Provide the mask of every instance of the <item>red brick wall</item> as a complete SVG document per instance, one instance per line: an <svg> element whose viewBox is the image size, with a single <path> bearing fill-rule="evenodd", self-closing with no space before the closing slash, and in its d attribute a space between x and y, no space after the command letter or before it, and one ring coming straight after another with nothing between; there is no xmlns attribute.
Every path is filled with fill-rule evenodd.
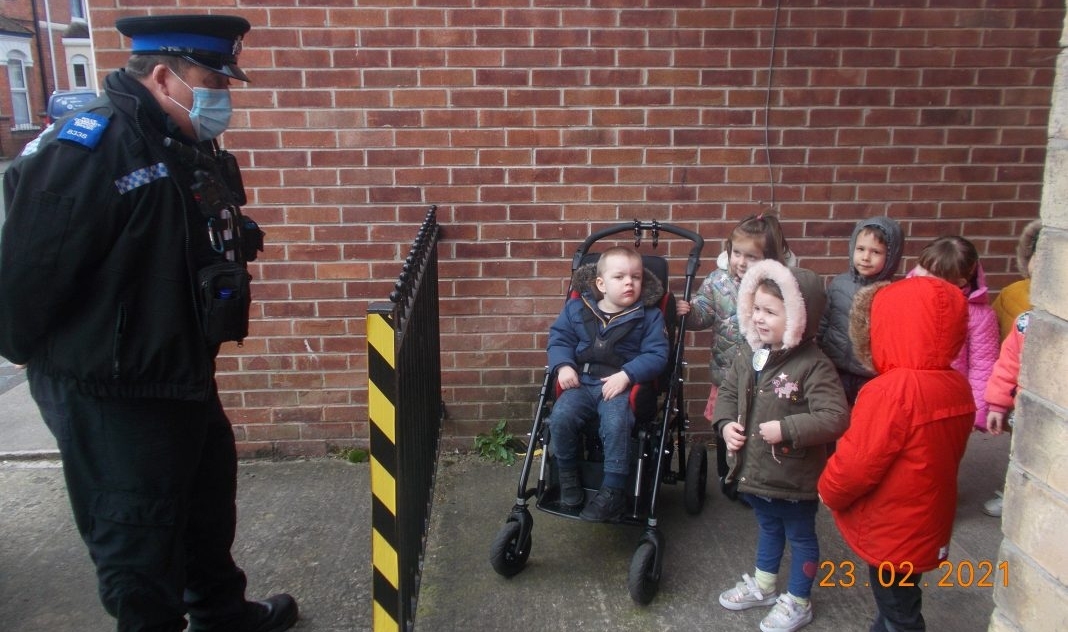
<svg viewBox="0 0 1068 632"><path fill-rule="evenodd" d="M317 454L336 446L367 442L364 319L368 302L386 298L428 204L438 204L444 235L441 250L443 396L449 413L447 431L459 447L503 417L520 434L528 429L544 359L545 331L562 302L571 255L581 239L602 226L636 218L678 223L707 238L703 274L711 270L727 231L743 216L775 204L802 265L829 275L845 269L848 237L857 218L886 213L901 221L908 235L907 266L931 237L961 233L976 242L995 290L1016 278L1011 258L1018 229L1038 214L1051 86L1065 4L1059 0L1005 0L880 2L792 1L756 0L428 0L343 3L284 0L251 3L200 1L195 9L240 13L254 23L241 60L254 82L233 92L239 112L223 143L240 156L251 201L246 210L266 226L269 246L254 270L257 281L253 334L242 349L228 348L219 372L244 453ZM118 16L145 13L142 0L90 0L99 69L121 66L126 44L111 27ZM688 354L691 416L699 420L706 392L708 333L698 333ZM188 2L154 0L152 11L192 10Z"/></svg>

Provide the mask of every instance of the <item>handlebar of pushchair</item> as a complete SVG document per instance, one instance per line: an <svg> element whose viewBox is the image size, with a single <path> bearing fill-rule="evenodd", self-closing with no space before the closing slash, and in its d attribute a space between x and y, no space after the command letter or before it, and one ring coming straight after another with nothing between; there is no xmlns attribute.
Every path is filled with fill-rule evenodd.
<svg viewBox="0 0 1068 632"><path fill-rule="evenodd" d="M704 240L701 236L694 232L674 225L661 223L655 220L648 222L643 222L636 219L632 222L614 225L596 232L587 237L577 250L572 262L572 271L576 271L581 264L582 258L586 255L593 244L606 237L623 232L633 232L635 240L635 247L640 245L643 233L647 231L651 233L653 248L657 247L660 232L667 232L688 239L694 243L688 256L686 273L686 277L694 277L699 266L700 254L703 248Z"/></svg>

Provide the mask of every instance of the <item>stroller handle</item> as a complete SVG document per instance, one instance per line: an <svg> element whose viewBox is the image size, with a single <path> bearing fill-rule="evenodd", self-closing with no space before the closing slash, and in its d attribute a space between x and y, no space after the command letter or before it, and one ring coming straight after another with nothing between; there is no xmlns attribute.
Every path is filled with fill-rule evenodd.
<svg viewBox="0 0 1068 632"><path fill-rule="evenodd" d="M690 251L687 262L686 276L691 278L696 275L704 243L704 239L697 233L672 224L661 223L655 220L648 222L643 222L636 219L631 222L614 225L596 232L587 237L579 247L572 261L572 269L573 273L581 265L581 261L593 244L609 236L625 232L633 232L636 246L640 245L643 233L647 232L651 234L653 247L658 246L659 232L667 232L688 239L694 244Z"/></svg>

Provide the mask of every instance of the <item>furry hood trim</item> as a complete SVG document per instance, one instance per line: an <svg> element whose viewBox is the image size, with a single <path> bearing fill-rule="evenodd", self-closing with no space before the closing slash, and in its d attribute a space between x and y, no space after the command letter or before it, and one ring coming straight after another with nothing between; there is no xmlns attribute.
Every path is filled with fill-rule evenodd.
<svg viewBox="0 0 1068 632"><path fill-rule="evenodd" d="M874 363L872 358L870 325L871 315L871 306L877 292L891 283L890 281L880 281L858 289L855 294L850 312L849 334L853 347L853 352L859 362L870 370L875 371Z"/></svg>
<svg viewBox="0 0 1068 632"><path fill-rule="evenodd" d="M571 285L572 289L597 301L601 300L603 296L601 292L597 290L595 282L597 276L596 263L591 262L582 265L574 271ZM648 307L656 306L664 295L665 289L658 276L646 267L643 269L641 299L643 306Z"/></svg>
<svg viewBox="0 0 1068 632"><path fill-rule="evenodd" d="M1028 270L1028 265L1035 252L1037 246L1037 242L1042 225L1041 219L1036 219L1028 223L1024 229L1019 238L1016 250L1016 262L1018 271L1025 277L1030 277Z"/></svg>
<svg viewBox="0 0 1068 632"><path fill-rule="evenodd" d="M855 354L860 361L878 374L897 368L924 370L948 370L964 343L967 333L967 300L955 285L934 277L912 277L900 281L875 283L857 291L851 310L850 336Z"/></svg>
<svg viewBox="0 0 1068 632"><path fill-rule="evenodd" d="M749 267L741 282L738 298L738 310L739 326L749 345L754 350L761 348L762 344L752 324L754 297L758 284L766 278L776 283L783 295L786 322L783 343L783 349L795 348L807 338L815 335L826 301L826 295L819 277L809 270L801 268L789 268L774 260L762 260Z"/></svg>

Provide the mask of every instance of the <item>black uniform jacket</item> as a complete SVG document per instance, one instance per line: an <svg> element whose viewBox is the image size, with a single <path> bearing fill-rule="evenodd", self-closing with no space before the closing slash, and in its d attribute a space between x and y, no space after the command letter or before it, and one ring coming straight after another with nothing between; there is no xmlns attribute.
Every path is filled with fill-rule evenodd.
<svg viewBox="0 0 1068 632"><path fill-rule="evenodd" d="M83 111L59 121L30 143L4 174L4 191L7 215L0 244L0 355L62 380L70 380L85 394L113 397L151 397L203 400L213 391L214 357L219 346L207 344L201 330L195 285L196 271L212 261L206 222L193 202L191 164L163 144L168 131L177 140L181 136L146 88L120 70L107 77L105 94ZM191 141L183 139L188 157Z"/></svg>

